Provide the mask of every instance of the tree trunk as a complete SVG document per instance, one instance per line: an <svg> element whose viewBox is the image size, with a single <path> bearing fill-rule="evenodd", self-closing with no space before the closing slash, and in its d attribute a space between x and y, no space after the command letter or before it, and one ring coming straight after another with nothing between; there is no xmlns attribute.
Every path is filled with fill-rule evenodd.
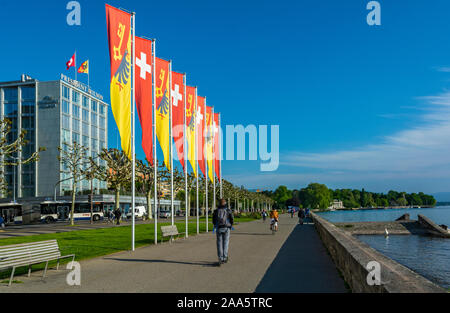
<svg viewBox="0 0 450 313"><path fill-rule="evenodd" d="M90 202L91 208L90 207L91 214L90 219L90 223L93 224L93 181L91 178L91 198L90 200L91 204Z"/></svg>
<svg viewBox="0 0 450 313"><path fill-rule="evenodd" d="M76 192L76 188L77 184L74 182L72 190L72 197L71 214L71 226L74 226L74 216L75 206Z"/></svg>
<svg viewBox="0 0 450 313"><path fill-rule="evenodd" d="M120 209L120 186L118 186L115 191L115 210Z"/></svg>
<svg viewBox="0 0 450 313"><path fill-rule="evenodd" d="M152 211L152 207L151 194L151 189L149 190L148 191L146 196L147 200L148 215L148 219L152 220L153 218L152 213L153 215Z"/></svg>

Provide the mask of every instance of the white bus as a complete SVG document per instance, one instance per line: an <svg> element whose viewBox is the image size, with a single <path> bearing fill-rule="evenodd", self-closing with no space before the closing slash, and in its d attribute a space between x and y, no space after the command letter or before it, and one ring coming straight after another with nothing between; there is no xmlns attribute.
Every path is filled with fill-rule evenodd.
<svg viewBox="0 0 450 313"><path fill-rule="evenodd" d="M55 202L50 201L41 203L41 222L49 223L53 223L57 221L66 221L71 219L71 203L65 202ZM74 221L87 220L91 219L91 203L76 203L74 211ZM93 208L93 221L101 221L104 217L103 203L94 203Z"/></svg>
<svg viewBox="0 0 450 313"><path fill-rule="evenodd" d="M13 203L4 203L0 204L0 215L4 220L5 225L13 225L22 224L23 222L23 215L22 206L21 204Z"/></svg>

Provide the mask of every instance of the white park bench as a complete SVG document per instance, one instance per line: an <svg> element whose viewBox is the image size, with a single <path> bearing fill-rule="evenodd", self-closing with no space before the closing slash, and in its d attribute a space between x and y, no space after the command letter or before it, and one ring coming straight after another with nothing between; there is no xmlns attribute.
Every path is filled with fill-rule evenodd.
<svg viewBox="0 0 450 313"><path fill-rule="evenodd" d="M16 268L21 267L28 266L28 278L31 274L31 266L45 262L46 264L43 276L45 278L48 267L49 261L57 260L57 271L59 268L60 259L72 258L73 263L76 255L61 256L57 240L49 240L51 241L46 241L22 244L17 245L3 246L0 247L0 271L4 271L12 268L12 272L10 277L9 286L11 286Z"/></svg>
<svg viewBox="0 0 450 313"><path fill-rule="evenodd" d="M174 236L179 236L185 233L179 233L176 225L170 226L161 226L162 237L161 242L162 244L163 238L167 237L171 237L170 243L171 241L172 243Z"/></svg>

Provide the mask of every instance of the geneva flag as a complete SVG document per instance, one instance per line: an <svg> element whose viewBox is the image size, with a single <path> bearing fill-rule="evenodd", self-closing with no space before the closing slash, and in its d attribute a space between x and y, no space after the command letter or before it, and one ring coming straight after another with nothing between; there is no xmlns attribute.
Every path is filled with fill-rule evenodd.
<svg viewBox="0 0 450 313"><path fill-rule="evenodd" d="M186 133L188 148L188 159L193 169L195 177L197 177L196 156L196 117L195 119L196 113L195 107L196 105L196 88L194 87L186 86L186 119L187 135Z"/></svg>
<svg viewBox="0 0 450 313"><path fill-rule="evenodd" d="M220 164L221 156L222 152L220 151L221 147L221 139L220 122L219 113L214 113L213 129L214 139L214 154L215 170L216 176L217 176L219 180L221 180L220 171Z"/></svg>
<svg viewBox="0 0 450 313"><path fill-rule="evenodd" d="M170 62L157 58L155 59L156 96L156 133L162 150L164 155L164 162L169 171L171 167L170 156L170 107L170 93L169 82Z"/></svg>
<svg viewBox="0 0 450 313"><path fill-rule="evenodd" d="M184 74L172 72L172 90L171 94L172 102L172 132L175 143L176 148L178 157L184 169L185 168L184 147L184 102L185 98L184 91Z"/></svg>
<svg viewBox="0 0 450 313"><path fill-rule="evenodd" d="M207 106L206 111L206 132L205 136L206 144L206 155L208 166L208 175L210 180L214 183L213 162L213 132L212 134L213 128L213 108Z"/></svg>
<svg viewBox="0 0 450 313"><path fill-rule="evenodd" d="M153 165L153 119L152 78L152 42L142 38L136 37L136 69L135 73L136 89L136 101L137 109L142 130L142 147L145 153L147 159L150 164Z"/></svg>
<svg viewBox="0 0 450 313"><path fill-rule="evenodd" d="M125 154L131 159L131 15L113 7L106 5L106 10L108 35L111 69L111 82L110 86L111 100L111 106L121 138L121 145Z"/></svg>
<svg viewBox="0 0 450 313"><path fill-rule="evenodd" d="M197 128L197 135L196 133L197 141L197 158L200 170L206 178L206 169L204 155L204 125L206 116L205 111L205 106L206 98L198 96L197 99L197 114L196 118Z"/></svg>

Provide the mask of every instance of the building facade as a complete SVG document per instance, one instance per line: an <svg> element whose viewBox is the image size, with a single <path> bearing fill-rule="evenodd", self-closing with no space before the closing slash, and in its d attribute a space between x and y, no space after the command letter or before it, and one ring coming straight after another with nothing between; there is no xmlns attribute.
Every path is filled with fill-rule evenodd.
<svg viewBox="0 0 450 313"><path fill-rule="evenodd" d="M59 154L58 148L67 149L67 144L77 142L87 148L90 156L95 158L102 149L108 147L107 135L108 115L108 104L103 101L103 97L85 85L62 75L59 80L42 82L24 75L20 81L0 82L0 119L10 119L12 127L8 141L14 141L22 129L27 131L26 138L29 143L15 157L19 162L19 166L7 166L2 170L8 185L8 197L12 199L15 190L15 198L44 197L53 195L56 189L57 195L62 195L67 191L71 191L71 179L63 181L71 176L57 158ZM24 160L30 157L40 147L45 147L46 151L40 153L40 161L26 165L20 164L20 160ZM107 188L106 183L94 180L93 185L97 191ZM90 190L91 186L89 181L83 181L77 191Z"/></svg>

